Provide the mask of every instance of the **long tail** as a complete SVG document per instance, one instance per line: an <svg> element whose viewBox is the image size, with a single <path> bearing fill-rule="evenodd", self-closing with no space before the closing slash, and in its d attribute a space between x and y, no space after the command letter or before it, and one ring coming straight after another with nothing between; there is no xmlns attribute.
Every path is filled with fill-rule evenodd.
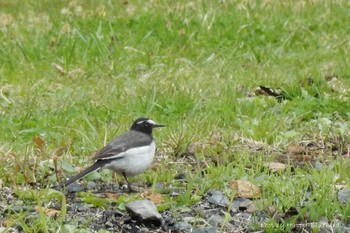
<svg viewBox="0 0 350 233"><path fill-rule="evenodd" d="M91 173L100 169L105 165L105 161L101 160L97 161L92 165L76 175L70 178L62 185L59 186L62 188L71 184L85 176Z"/></svg>

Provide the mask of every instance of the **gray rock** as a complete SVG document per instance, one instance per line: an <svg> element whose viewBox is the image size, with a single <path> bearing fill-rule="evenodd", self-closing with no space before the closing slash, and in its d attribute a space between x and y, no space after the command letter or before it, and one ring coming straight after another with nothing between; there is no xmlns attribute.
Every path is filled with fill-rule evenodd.
<svg viewBox="0 0 350 233"><path fill-rule="evenodd" d="M214 227L208 227L206 228L198 228L193 231L193 233L217 233L217 229Z"/></svg>
<svg viewBox="0 0 350 233"><path fill-rule="evenodd" d="M140 233L149 233L150 231L148 228L144 227L140 229Z"/></svg>
<svg viewBox="0 0 350 233"><path fill-rule="evenodd" d="M240 213L238 217L242 220L240 221L245 221L246 222L250 220L252 216L251 214L247 213Z"/></svg>
<svg viewBox="0 0 350 233"><path fill-rule="evenodd" d="M95 182L91 181L90 180L87 184L87 186L86 186L88 190L92 190L96 188L97 186L97 184Z"/></svg>
<svg viewBox="0 0 350 233"><path fill-rule="evenodd" d="M105 226L109 227L113 227L113 225L114 225L112 221L106 221L105 224Z"/></svg>
<svg viewBox="0 0 350 233"><path fill-rule="evenodd" d="M215 190L209 190L207 193L208 199L207 197L208 202L219 206L226 207L229 205L229 201L223 193Z"/></svg>
<svg viewBox="0 0 350 233"><path fill-rule="evenodd" d="M265 181L267 179L268 175L264 174L262 174L255 178L256 181Z"/></svg>
<svg viewBox="0 0 350 233"><path fill-rule="evenodd" d="M178 174L173 178L176 180L185 180L186 178L186 174L184 173L180 173Z"/></svg>
<svg viewBox="0 0 350 233"><path fill-rule="evenodd" d="M317 232L322 233L330 233L334 232L333 229L333 227L328 223L328 219L325 217L324 217L320 219L318 223L319 226L319 231ZM317 223L315 224L316 226L317 224Z"/></svg>
<svg viewBox="0 0 350 233"><path fill-rule="evenodd" d="M342 229L343 227L342 231L339 232L343 232L350 233L350 224L346 224L348 225L343 225Z"/></svg>
<svg viewBox="0 0 350 233"><path fill-rule="evenodd" d="M236 213L239 212L239 208L241 204L242 203L247 200L249 199L243 198L238 197L234 199L231 205L231 211L232 213Z"/></svg>
<svg viewBox="0 0 350 233"><path fill-rule="evenodd" d="M163 220L162 217L157 210L156 207L153 202L152 202L148 200L140 200L132 202L126 204L126 209L130 216L137 221L146 225L153 225L151 224L158 226L162 225Z"/></svg>
<svg viewBox="0 0 350 233"><path fill-rule="evenodd" d="M82 186L78 183L75 182L67 186L66 187L67 192L73 192L71 193L78 192L82 192L84 190Z"/></svg>
<svg viewBox="0 0 350 233"><path fill-rule="evenodd" d="M314 165L315 169L320 170L323 168L323 164L317 161L316 161Z"/></svg>
<svg viewBox="0 0 350 233"><path fill-rule="evenodd" d="M174 231L177 232L191 232L192 227L189 223L185 222L178 222L174 224Z"/></svg>
<svg viewBox="0 0 350 233"><path fill-rule="evenodd" d="M156 191L157 190L161 190L164 189L164 185L161 183L156 183L155 186Z"/></svg>
<svg viewBox="0 0 350 233"><path fill-rule="evenodd" d="M322 217L318 222L310 223L311 226L318 226L319 228L319 229L318 233L326 233L341 232L345 232L349 233L350 232L350 228L346 228L345 224L344 224L339 220L335 220L330 224L328 219L326 217Z"/></svg>
<svg viewBox="0 0 350 233"><path fill-rule="evenodd" d="M251 213L255 212L257 209L253 201L252 201L248 199L240 203L239 208L239 210L242 210L246 212Z"/></svg>
<svg viewBox="0 0 350 233"><path fill-rule="evenodd" d="M345 204L349 202L350 200L350 189L341 189L343 190L339 190L338 195L338 200L341 204Z"/></svg>
<svg viewBox="0 0 350 233"><path fill-rule="evenodd" d="M87 206L85 205L87 204L81 203L72 203L72 204L67 206L67 210L77 212L85 212L89 211Z"/></svg>
<svg viewBox="0 0 350 233"><path fill-rule="evenodd" d="M225 221L225 217L221 216L217 214L213 215L207 220L210 225L216 227L221 228L222 224L224 224L225 222L224 228L227 229L234 229L234 227L229 221Z"/></svg>

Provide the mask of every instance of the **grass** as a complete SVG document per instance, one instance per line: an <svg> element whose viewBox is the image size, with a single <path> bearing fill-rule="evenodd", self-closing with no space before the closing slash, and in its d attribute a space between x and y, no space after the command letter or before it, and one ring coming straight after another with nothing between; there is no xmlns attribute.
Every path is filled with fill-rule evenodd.
<svg viewBox="0 0 350 233"><path fill-rule="evenodd" d="M336 185L344 184L348 189L349 177L349 83L350 63L348 36L350 32L348 27L349 7L346 1L223 1L129 1L99 1L6 1L0 0L0 113L1 117L0 154L0 187L12 186L19 188L33 184L48 187L57 182L53 157L63 169L58 178L75 173L74 167L83 167L90 162L90 155L115 136L129 128L132 120L140 116L146 116L167 125L166 129L158 130L155 134L160 154L165 155L165 160L145 173L146 180L183 187L184 192L176 199L167 198L169 208L196 203L207 190L213 188L229 192L228 183L235 179L247 179L261 187L268 204L283 212L293 206L306 216L297 216L305 221L318 221L324 217L349 222L349 206L338 203ZM300 159L288 159L286 173L272 174L262 164L282 158L292 145L301 145L306 139L312 143L303 152L324 165L316 170L311 162L299 167ZM19 222L23 229L29 232L31 222L35 221L35 231L48 231L59 228L63 221L54 223L41 213L39 219ZM280 103L274 98L254 95L254 90L260 85L283 90L290 99ZM185 172L190 178L187 184L173 184L173 174ZM185 158L192 147L195 164L170 163ZM247 140L264 143L264 148L256 151L246 145ZM283 227L288 227L297 220L286 218ZM36 194L31 199L33 204L41 194ZM326 77L336 77L331 83ZM271 218L272 224L281 224ZM105 180L110 176L101 174ZM204 170L205 176L197 172ZM304 196L311 190L310 197Z"/></svg>

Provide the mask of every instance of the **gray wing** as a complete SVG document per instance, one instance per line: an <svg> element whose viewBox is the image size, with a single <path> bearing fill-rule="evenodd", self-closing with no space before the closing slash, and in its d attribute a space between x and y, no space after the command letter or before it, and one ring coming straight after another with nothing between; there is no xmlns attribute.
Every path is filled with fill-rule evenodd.
<svg viewBox="0 0 350 233"><path fill-rule="evenodd" d="M152 137L141 132L136 131L132 130L130 130L119 136L114 139L103 148L99 151L96 154L93 158L95 160L103 160L113 158L118 158L118 154L120 154L133 147L138 147L145 146L151 143L152 139Z"/></svg>

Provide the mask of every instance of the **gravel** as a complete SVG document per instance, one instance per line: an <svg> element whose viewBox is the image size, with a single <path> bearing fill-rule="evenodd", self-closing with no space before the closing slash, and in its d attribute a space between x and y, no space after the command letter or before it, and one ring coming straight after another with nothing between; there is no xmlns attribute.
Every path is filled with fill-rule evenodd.
<svg viewBox="0 0 350 233"><path fill-rule="evenodd" d="M67 202L67 211L62 229L68 232L74 231L82 226L89 232L95 232L102 230L113 232L120 232L131 233L135 232L153 233L178 232L211 233L223 231L224 232L252 232L254 224L256 232L263 229L264 225L271 217L266 212L257 210L250 212L249 210L255 201L249 199L236 197L231 204L224 193L217 190L209 190L200 201L190 206L177 207L172 209L158 212L153 202L146 200L134 201L126 204L126 211L112 203L104 208L98 208L83 202L76 192L66 194ZM5 230L5 225L3 224L7 216L19 213L26 213L26 219L34 219L38 217L34 207L37 203L22 202L14 193L14 189L7 187L3 187L0 191L0 232ZM296 225L293 229L293 232L308 232L314 226L320 225L321 232L329 232L337 230L343 232L350 232L350 226L340 222L332 224L325 219L315 223L308 223ZM103 196L104 190L115 190L116 187L109 187L101 183L91 184L87 185L93 190L94 195ZM23 230L20 225L13 225L7 232L19 232ZM61 210L60 204L55 204L45 203L50 208ZM257 224L261 226L261 229L256 229ZM230 206L231 212L227 213Z"/></svg>

